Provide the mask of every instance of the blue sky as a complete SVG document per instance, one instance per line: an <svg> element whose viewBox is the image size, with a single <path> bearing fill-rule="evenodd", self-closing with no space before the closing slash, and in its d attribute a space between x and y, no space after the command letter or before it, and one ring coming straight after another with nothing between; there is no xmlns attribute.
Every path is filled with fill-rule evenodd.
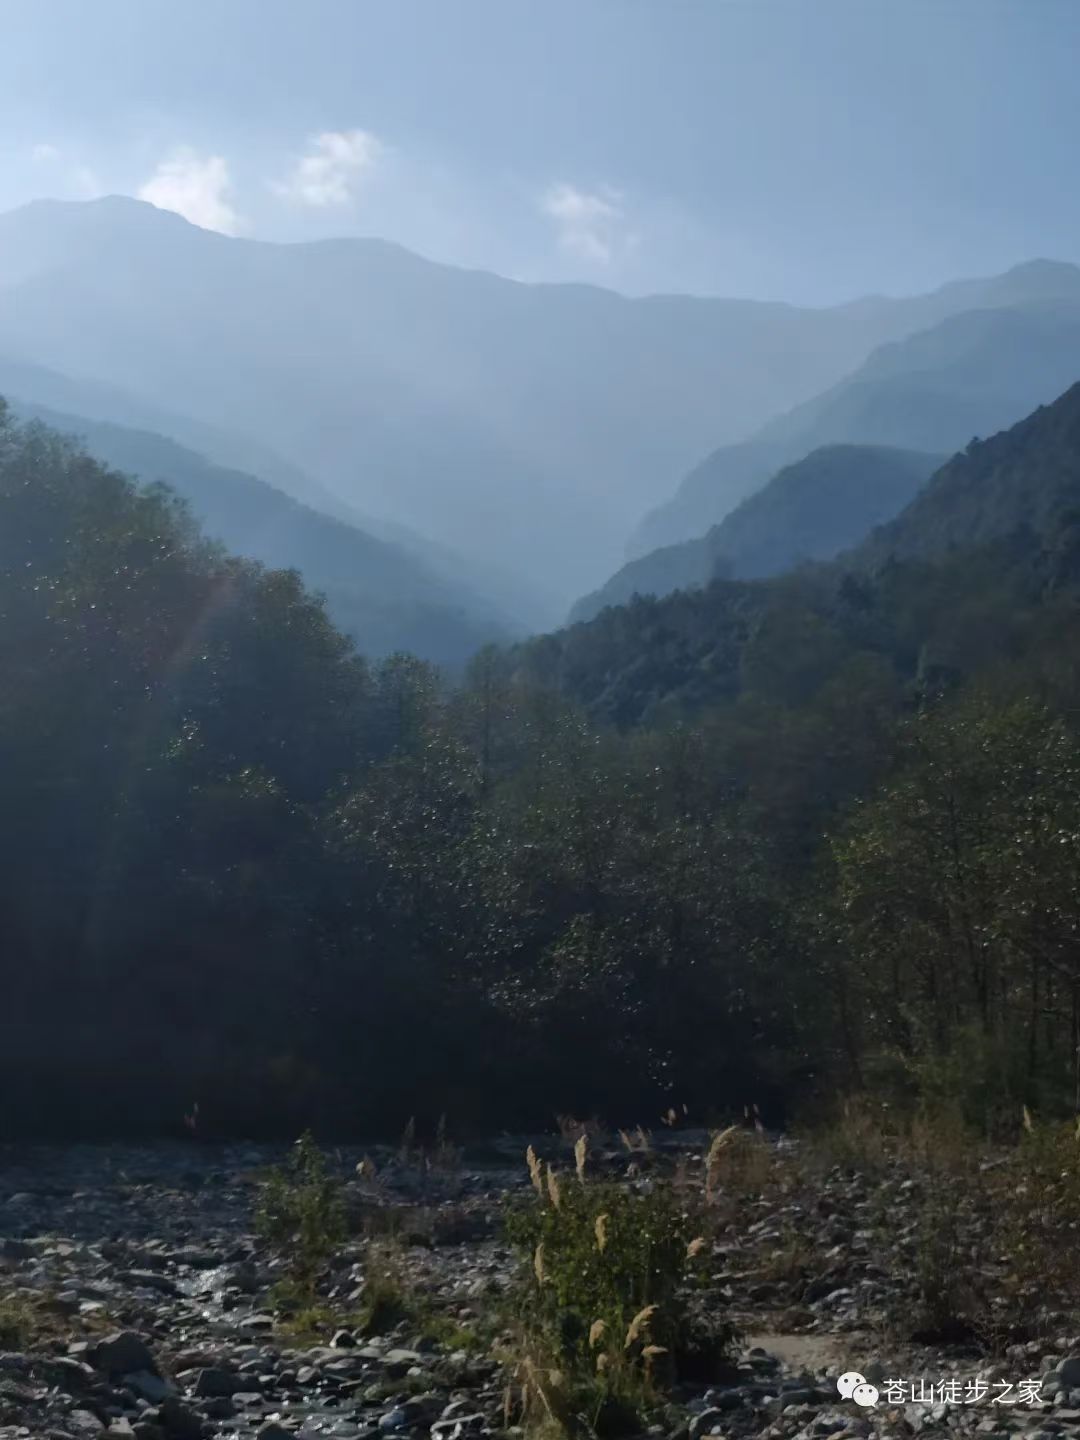
<svg viewBox="0 0 1080 1440"><path fill-rule="evenodd" d="M908 293L1038 256L1080 260L1080 188L1074 181L1080 122L1079 0L182 0L5 0L0 10L0 209L43 195L141 194L215 228L282 241L342 234L382 235L437 259L530 279L589 281L634 293L675 290L825 304L871 292Z"/></svg>

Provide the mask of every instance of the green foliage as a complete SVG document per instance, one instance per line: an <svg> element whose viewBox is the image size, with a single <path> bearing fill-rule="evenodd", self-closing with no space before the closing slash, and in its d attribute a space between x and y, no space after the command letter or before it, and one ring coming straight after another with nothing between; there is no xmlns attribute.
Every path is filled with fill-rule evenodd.
<svg viewBox="0 0 1080 1440"><path fill-rule="evenodd" d="M703 1241L691 1245L690 1222L673 1188L661 1183L639 1192L624 1185L587 1180L581 1152L579 1174L561 1176L529 1155L536 1196L508 1211L506 1232L522 1259L517 1299L524 1337L511 1358L528 1405L572 1431L583 1422L597 1433L617 1432L632 1424L642 1407L652 1402L683 1354L698 1340L685 1303Z"/></svg>
<svg viewBox="0 0 1080 1440"><path fill-rule="evenodd" d="M21 404L20 410L66 432L78 433L94 456L126 473L150 482L164 478L183 497L211 537L268 567L298 570L309 587L325 595L329 616L368 655L380 657L408 649L457 673L484 642L509 637L511 627L490 606L474 598L472 588L443 577L403 545L388 542L309 506L251 474L209 463L203 456L161 435Z"/></svg>
<svg viewBox="0 0 1080 1440"><path fill-rule="evenodd" d="M347 1234L342 1182L329 1172L326 1159L308 1131L295 1143L288 1164L271 1172L262 1184L255 1219L257 1233L286 1261L290 1279L278 1294L286 1309L312 1305L318 1280Z"/></svg>
<svg viewBox="0 0 1080 1440"><path fill-rule="evenodd" d="M993 1134L1003 1117L1017 1117L1022 1101L1037 1106L1055 1090L1063 1101L1062 1072L1075 1045L1075 997L1080 978L1075 962L1075 938L1080 922L1080 812L1076 780L1080 774L1080 744L1067 727L1043 706L1024 701L1003 705L976 694L962 703L926 712L906 728L897 772L875 799L859 807L835 851L838 880L838 926L850 962L849 975L874 1040L907 1056L920 1089L928 1098L960 1097L970 1123Z"/></svg>
<svg viewBox="0 0 1080 1440"><path fill-rule="evenodd" d="M33 1330L34 1320L32 1307L24 1296L12 1293L0 1297L0 1349L13 1350L20 1350L28 1344Z"/></svg>
<svg viewBox="0 0 1080 1440"><path fill-rule="evenodd" d="M995 1174L994 1235L999 1255L1005 1257L1005 1270L1000 1283L1000 1307L1011 1323L1020 1330L1049 1305L1073 1312L1080 1303L1080 1255L1075 1238L1080 1230L1080 1124L1075 1119L1067 1122L1040 1121L1025 1110L1017 1147Z"/></svg>
<svg viewBox="0 0 1080 1440"><path fill-rule="evenodd" d="M556 1112L631 1123L679 1101L703 1117L756 1101L771 1124L789 1104L867 1085L906 1108L958 1095L967 1123L988 1135L1014 1130L1021 1102L1050 1117L1071 1110L1080 1094L1080 874L1076 510L1065 507L1080 455L1080 392L1071 393L1013 434L970 449L934 494L958 527L988 486L996 501L985 548L926 560L909 525L899 561L874 554L753 585L727 581L659 603L640 601L512 652L482 651L457 690L409 655L364 663L292 572L265 571L204 542L183 507L160 486L144 492L41 427L0 424L1 804L14 820L0 840L8 1005L0 1022L8 1124L96 1132L117 1115L133 1130L157 1133L194 1112L202 1132L399 1134L410 1116L428 1137L445 1109L457 1127L544 1126ZM1040 488L1035 526L1016 532L1017 498L1028 477ZM439 1164L456 1163L444 1132Z"/></svg>
<svg viewBox="0 0 1080 1440"><path fill-rule="evenodd" d="M393 1329L403 1320L413 1313L414 1303L403 1277L400 1257L393 1243L369 1240L366 1249L362 1293L356 1324L363 1334L382 1335Z"/></svg>

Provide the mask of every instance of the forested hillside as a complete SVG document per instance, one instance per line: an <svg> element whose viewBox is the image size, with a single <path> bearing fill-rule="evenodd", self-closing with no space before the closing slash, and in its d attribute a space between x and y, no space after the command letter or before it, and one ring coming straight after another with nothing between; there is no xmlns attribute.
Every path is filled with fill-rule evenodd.
<svg viewBox="0 0 1080 1440"><path fill-rule="evenodd" d="M902 510L943 458L921 452L866 445L824 446L794 464L783 467L768 483L745 499L702 538L662 548L629 562L597 591L578 602L571 614L571 622L590 619L606 606L626 603L636 595L664 596L677 589L698 586L714 578L762 578L782 573L808 561L830 559L864 539L870 531Z"/></svg>
<svg viewBox="0 0 1080 1440"><path fill-rule="evenodd" d="M482 651L461 688L446 690L423 663L399 656L373 666L357 656L294 576L228 557L202 541L181 505L159 489L142 491L46 430L5 422L0 450L0 649L8 682L0 715L5 813L21 817L8 835L0 878L8 958L2 1053L6 1128L92 1133L169 1128L197 1101L206 1129L289 1133L306 1121L380 1131L445 1110L461 1125L531 1124L560 1112L632 1118L671 1100L703 1111L754 1101L775 1117L865 1073L888 1053L913 1085L943 1047L964 1056L967 1076L1055 1106L1071 1096L1077 853L1077 588L1073 504L1080 481L1080 386L1005 436L971 447L895 525L909 538L928 498L980 543L939 557L905 539L902 559L866 552L785 579L717 584L661 602L639 602L513 651Z"/></svg>
<svg viewBox="0 0 1080 1440"><path fill-rule="evenodd" d="M198 454L158 434L60 413L41 406L20 404L18 414L39 419L83 441L94 456L141 481L166 483L186 501L208 535L237 553L273 568L296 568L309 588L326 595L328 615L367 655L379 657L404 650L456 672L482 644L510 638L514 628L489 601L445 579L405 549L301 503L250 474L212 464Z"/></svg>
<svg viewBox="0 0 1080 1440"><path fill-rule="evenodd" d="M686 476L674 497L645 517L630 543L633 554L700 537L783 466L799 460L815 449L840 443L905 448L940 454L959 450L973 437L985 437L1015 423L1040 403L1047 403L1080 376L1080 299L1074 290L1053 301L1045 297L1008 307L970 310L948 316L933 327L877 349L853 374L787 413L772 419L743 444L717 449ZM1064 285L1072 267L1062 267Z"/></svg>

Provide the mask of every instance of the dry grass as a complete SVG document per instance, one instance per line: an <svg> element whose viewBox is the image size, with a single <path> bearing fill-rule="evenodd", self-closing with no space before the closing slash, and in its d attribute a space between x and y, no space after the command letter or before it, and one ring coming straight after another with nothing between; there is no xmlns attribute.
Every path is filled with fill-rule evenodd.
<svg viewBox="0 0 1080 1440"><path fill-rule="evenodd" d="M732 1125L714 1135L705 1159L704 1182L706 1196L711 1202L722 1192L730 1196L760 1194L772 1179L777 1164L773 1146L756 1131L749 1131L738 1125Z"/></svg>
<svg viewBox="0 0 1080 1440"><path fill-rule="evenodd" d="M563 1178L530 1148L526 1156L532 1188L531 1200L510 1210L506 1233L524 1259L517 1293L518 1325L515 1339L504 1347L503 1360L508 1372L507 1412L530 1431L602 1437L637 1430L674 1375L678 1357L698 1340L686 1303L708 1248L705 1236L688 1227L687 1196L662 1180L645 1189L589 1177L587 1137L579 1135L575 1144L575 1182ZM701 1190L696 1188L691 1203L702 1206Z"/></svg>

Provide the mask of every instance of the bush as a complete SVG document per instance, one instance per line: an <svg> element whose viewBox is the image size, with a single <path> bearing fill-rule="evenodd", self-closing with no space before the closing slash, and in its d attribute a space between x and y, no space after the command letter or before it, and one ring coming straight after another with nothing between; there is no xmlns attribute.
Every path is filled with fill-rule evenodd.
<svg viewBox="0 0 1080 1440"><path fill-rule="evenodd" d="M30 1305L24 1297L14 1294L0 1296L0 1349L16 1350L25 1346L29 1341L33 1327L33 1317Z"/></svg>
<svg viewBox="0 0 1080 1440"><path fill-rule="evenodd" d="M583 1429L606 1435L634 1427L641 1411L677 1370L680 1355L692 1352L700 1337L693 1335L684 1291L692 1279L705 1241L691 1235L692 1227L672 1188L659 1183L640 1191L615 1183L591 1182L585 1177L584 1140L577 1143L578 1174L561 1177L528 1152L535 1196L509 1213L506 1232L523 1259L518 1291L522 1344L513 1358L525 1418L540 1419L572 1432Z"/></svg>
<svg viewBox="0 0 1080 1440"><path fill-rule="evenodd" d="M346 1234L346 1217L342 1182L328 1172L326 1159L308 1131L295 1144L288 1165L271 1172L262 1185L256 1216L256 1232L286 1260L290 1283L278 1288L278 1300L287 1308L311 1306L319 1279Z"/></svg>

